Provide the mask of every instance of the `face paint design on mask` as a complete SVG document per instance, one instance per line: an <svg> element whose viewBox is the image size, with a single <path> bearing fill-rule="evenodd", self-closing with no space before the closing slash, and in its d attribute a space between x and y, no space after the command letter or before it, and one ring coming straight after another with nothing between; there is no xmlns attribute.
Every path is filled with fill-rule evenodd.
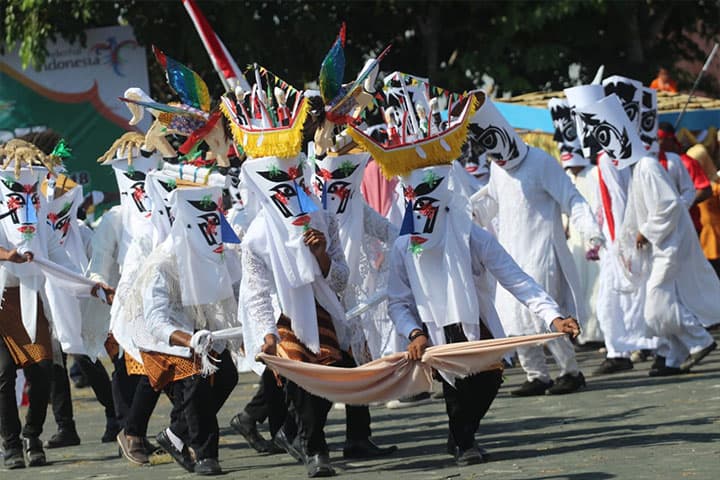
<svg viewBox="0 0 720 480"><path fill-rule="evenodd" d="M26 185L8 178L2 178L2 182L4 187L5 205L7 210L2 217L9 216L13 224L17 225L23 223L28 223L28 208L34 208L36 212L39 208L39 198L37 194L37 190L38 182Z"/></svg>
<svg viewBox="0 0 720 480"><path fill-rule="evenodd" d="M256 173L268 181L274 184L269 190L271 200L273 204L285 218L302 216L306 214L298 196L298 190L303 188L303 193L307 193L302 172L302 162L297 166L290 167L287 172L275 166L265 171L257 171Z"/></svg>
<svg viewBox="0 0 720 480"><path fill-rule="evenodd" d="M480 154L485 153L502 161L509 161L519 157L519 152L516 136L497 126L489 125L484 128L478 125L469 125L475 137Z"/></svg>
<svg viewBox="0 0 720 480"><path fill-rule="evenodd" d="M551 101L550 112L554 128L554 133L553 138L558 144L562 161L570 160L574 155L582 156L582 150L576 127L576 122L571 110L567 103L559 100L555 101Z"/></svg>
<svg viewBox="0 0 720 480"><path fill-rule="evenodd" d="M327 205L327 199L338 200L337 205L336 214L341 214L345 212L349 201L355 193L351 182L342 180L349 178L357 169L360 165L353 165L350 161L345 161L336 169L331 171L320 167L316 162L315 169L315 184L318 190L318 193L323 200L323 204Z"/></svg>
<svg viewBox="0 0 720 480"><path fill-rule="evenodd" d="M133 203L140 213L146 213L148 210L144 202L146 198L145 185L146 173L132 169L130 169L126 172L123 172L123 175L132 182L129 186L129 188L121 192L121 196L128 196L131 198Z"/></svg>
<svg viewBox="0 0 720 480"><path fill-rule="evenodd" d="M421 231L414 231L413 234L431 234L434 230L438 215L440 199L434 197L430 195L441 184L445 177L440 177L432 171L428 171L423 179L423 181L414 187L408 185L403 188L406 201L406 205L410 205L416 221L416 230L418 225L422 224L422 217L426 217Z"/></svg>
<svg viewBox="0 0 720 480"><path fill-rule="evenodd" d="M614 94L619 98L630 121L636 125L640 125L640 103L642 95L641 86L638 82L627 79L615 77L611 77L604 82L604 90L606 96Z"/></svg>
<svg viewBox="0 0 720 480"><path fill-rule="evenodd" d="M163 191L167 192L168 194L176 189L176 184L174 180L170 180L166 181L158 179L157 183L162 187ZM163 196L162 200L164 209L171 226L174 221L174 217L171 212L170 202L168 196Z"/></svg>
<svg viewBox="0 0 720 480"><path fill-rule="evenodd" d="M65 202L62 207L57 213L51 212L47 214L47 223L51 228L59 237L59 243L62 245L67 237L71 223L71 216L73 204L72 202Z"/></svg>
<svg viewBox="0 0 720 480"><path fill-rule="evenodd" d="M632 155L632 144L627 131L624 127L621 130L609 122L602 120L592 113L579 113L588 131L597 142L601 148L612 158L618 160L629 159Z"/></svg>
<svg viewBox="0 0 720 480"><path fill-rule="evenodd" d="M656 140L657 134L658 117L657 112L656 98L654 92L644 88L642 100L642 109L640 125L640 136L642 141L647 144L650 144Z"/></svg>
<svg viewBox="0 0 720 480"><path fill-rule="evenodd" d="M222 254L224 249L221 232L221 212L217 202L213 201L209 194L200 200L188 200L187 202L196 210L200 212L205 212L196 215L197 222L196 226L199 230L208 247L213 247L213 253Z"/></svg>

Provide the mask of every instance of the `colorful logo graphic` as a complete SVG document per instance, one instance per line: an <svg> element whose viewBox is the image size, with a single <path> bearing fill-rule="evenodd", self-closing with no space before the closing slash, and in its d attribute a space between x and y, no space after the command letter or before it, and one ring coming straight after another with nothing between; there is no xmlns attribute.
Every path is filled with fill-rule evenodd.
<svg viewBox="0 0 720 480"><path fill-rule="evenodd" d="M121 69L124 63L125 63L121 56L122 50L128 47L138 48L138 43L134 40L125 40L118 42L114 36L108 38L105 43L98 43L89 49L97 55L101 55L101 52L108 52L104 54L106 64L110 64L117 75L123 77L125 76Z"/></svg>

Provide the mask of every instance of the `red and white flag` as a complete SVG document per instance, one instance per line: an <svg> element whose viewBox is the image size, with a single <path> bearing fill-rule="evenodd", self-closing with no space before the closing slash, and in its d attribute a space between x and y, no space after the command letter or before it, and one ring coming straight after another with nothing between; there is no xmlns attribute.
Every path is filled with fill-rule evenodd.
<svg viewBox="0 0 720 480"><path fill-rule="evenodd" d="M246 91L250 91L251 87L223 43L214 31L194 0L182 0L182 1L192 20L210 57L214 67L227 91L234 90L235 86L239 86Z"/></svg>

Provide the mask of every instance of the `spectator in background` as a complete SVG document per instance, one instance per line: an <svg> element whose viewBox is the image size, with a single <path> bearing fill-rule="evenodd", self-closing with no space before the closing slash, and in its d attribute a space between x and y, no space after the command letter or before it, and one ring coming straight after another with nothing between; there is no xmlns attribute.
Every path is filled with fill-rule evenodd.
<svg viewBox="0 0 720 480"><path fill-rule="evenodd" d="M660 67L658 71L657 77L651 82L650 88L660 91L672 93L678 93L677 82L671 78L668 70L664 67Z"/></svg>
<svg viewBox="0 0 720 480"><path fill-rule="evenodd" d="M712 159L708 151L704 145L700 144L696 144L687 151L687 155L693 158L700 164L711 183L712 189L712 196L698 205L701 226L700 235L700 242L704 254L720 278L720 186L716 169Z"/></svg>
<svg viewBox="0 0 720 480"><path fill-rule="evenodd" d="M677 140L674 127L669 122L660 122L658 129L658 140L660 148L658 158L663 167L671 173L671 178L674 177L670 171L668 159L671 160L671 154L678 155L689 175L695 190L695 194L694 199L685 202L689 209L693 223L697 231L700 232L702 228L700 220L700 213L697 205L706 200L712 195L712 191L709 179L698 162L693 158L684 153L681 146ZM680 192L684 201L684 195Z"/></svg>

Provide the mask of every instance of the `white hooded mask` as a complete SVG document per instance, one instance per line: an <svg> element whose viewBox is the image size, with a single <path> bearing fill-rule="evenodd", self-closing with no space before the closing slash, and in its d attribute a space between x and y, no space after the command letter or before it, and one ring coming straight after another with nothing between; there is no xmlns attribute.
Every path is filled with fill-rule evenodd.
<svg viewBox="0 0 720 480"><path fill-rule="evenodd" d="M233 296L232 279L227 267L224 254L224 227L222 207L222 189L218 187L179 188L170 194L171 209L174 220L169 237L173 243L179 270L182 304L186 306L212 304Z"/></svg>
<svg viewBox="0 0 720 480"><path fill-rule="evenodd" d="M577 134L576 123L569 105L567 99L553 98L548 102L548 106L554 126L554 134L553 139L557 142L563 167L587 166L591 163L583 156L580 141Z"/></svg>
<svg viewBox="0 0 720 480"><path fill-rule="evenodd" d="M641 107L640 128L640 133L641 139L646 145L651 145L657 141L658 117L657 91L654 89L643 87Z"/></svg>
<svg viewBox="0 0 720 480"><path fill-rule="evenodd" d="M361 250L364 236L364 200L360 191L362 178L370 155L366 153L332 156L326 156L322 159L314 159L313 189L319 198L324 209L335 216L338 222L339 235L350 271L349 283L353 284L359 282Z"/></svg>
<svg viewBox="0 0 720 480"><path fill-rule="evenodd" d="M603 82L604 91L606 96L615 94L621 102L626 113L633 125L639 130L641 123L641 106L643 91L643 87L641 82L625 77L616 75L606 78Z"/></svg>
<svg viewBox="0 0 720 480"><path fill-rule="evenodd" d="M28 168L21 168L20 176L16 178L12 170L0 172L0 191L2 198L0 209L0 222L7 238L16 247L26 246L32 250L30 246L37 234L38 222L37 210L41 206L38 191L40 182L45 178L48 172L44 167L33 167L32 171Z"/></svg>
<svg viewBox="0 0 720 480"><path fill-rule="evenodd" d="M475 137L480 154L484 153L501 167L507 170L512 170L518 167L527 155L528 147L512 126L507 121L484 92L474 92L475 96L483 102L470 120L470 129Z"/></svg>
<svg viewBox="0 0 720 480"><path fill-rule="evenodd" d="M290 318L293 331L301 342L317 354L320 348L315 300L332 316L341 346L345 333L338 327L343 327L345 320L344 310L336 295L325 281L316 259L308 247L304 244L303 235L307 228L314 228L328 234L325 218L309 191L305 175L305 154L299 154L291 158L268 157L250 159L243 164L242 171L243 182L247 187L251 197L263 206L257 216L263 218L266 229L259 237L247 235L244 240L254 251L265 251L270 259L277 287L277 293L282 311Z"/></svg>
<svg viewBox="0 0 720 480"><path fill-rule="evenodd" d="M453 167L447 165L417 169L402 178L406 197L407 209L401 233L410 235L405 260L408 276L422 322L428 324L433 344L445 344L445 339L441 335L442 327L454 324L461 324L467 338L479 339L479 305L476 290L468 287L474 285L469 241L472 224L467 199L454 192L457 180L454 176Z"/></svg>
<svg viewBox="0 0 720 480"><path fill-rule="evenodd" d="M591 162L595 160L600 150L594 139L586 128L579 116L575 114L575 109L598 101L605 97L604 91L602 85L593 84L589 85L582 85L569 88L564 90L569 105L573 113L576 125L576 133L580 142L583 156Z"/></svg>
<svg viewBox="0 0 720 480"><path fill-rule="evenodd" d="M576 109L576 114L580 116L590 134L597 142L602 150L612 159L612 163L619 169L623 169L634 164L641 158L646 155L646 150L635 127L626 114L622 104L617 96L613 94L595 103Z"/></svg>

